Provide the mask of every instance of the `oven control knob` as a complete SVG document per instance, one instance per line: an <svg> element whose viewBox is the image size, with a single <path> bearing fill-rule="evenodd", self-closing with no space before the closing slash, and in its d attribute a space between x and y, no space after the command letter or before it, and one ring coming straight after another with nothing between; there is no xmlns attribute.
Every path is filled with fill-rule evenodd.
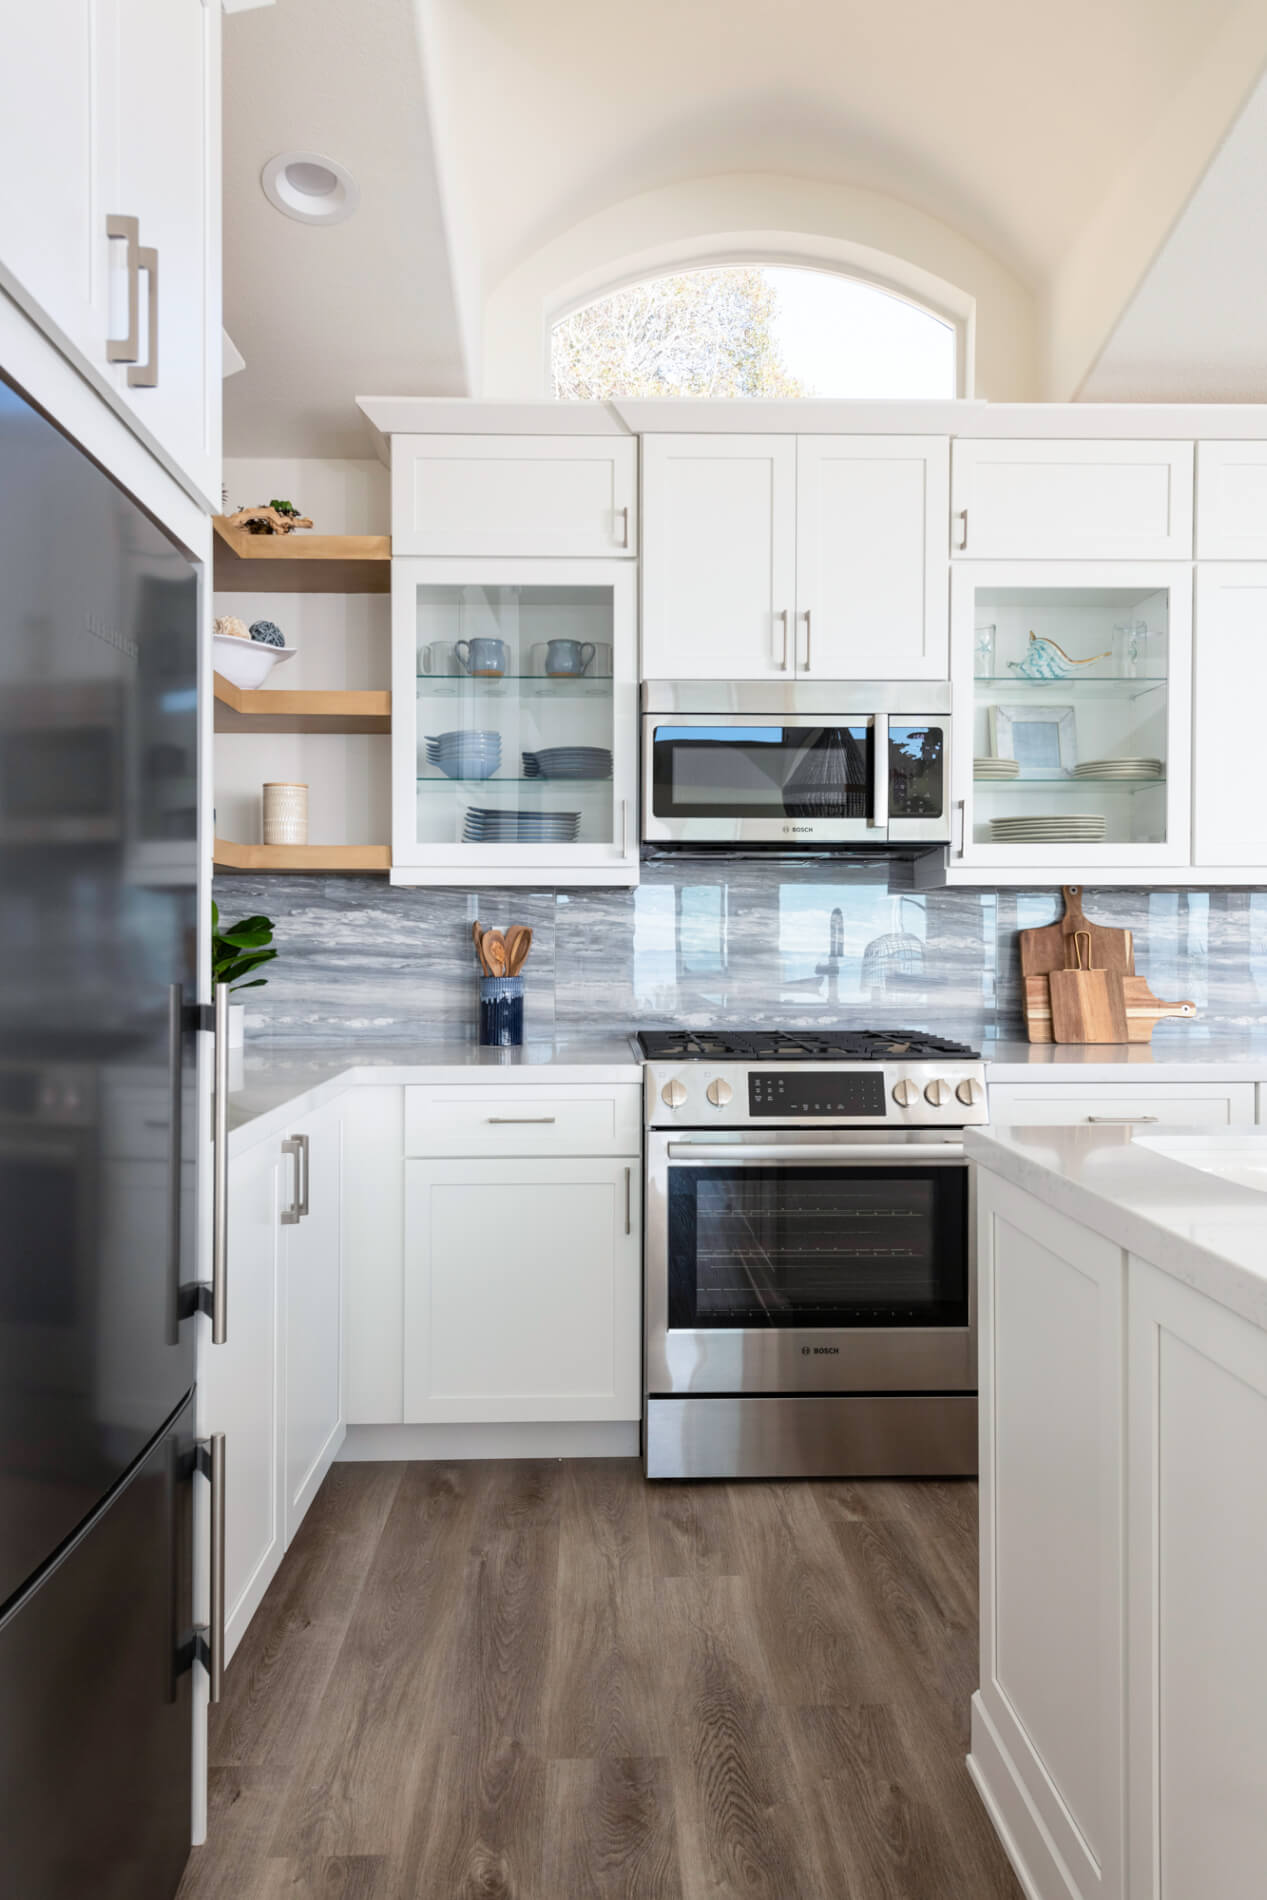
<svg viewBox="0 0 1267 1900"><path fill-rule="evenodd" d="M675 1109L683 1105L687 1098L686 1084L675 1078L668 1081L661 1090L661 1098L665 1105L670 1108Z"/></svg>
<svg viewBox="0 0 1267 1900"><path fill-rule="evenodd" d="M721 1107L725 1105L732 1099L733 1091L732 1086L724 1078L717 1078L708 1084L706 1091L708 1101L715 1107Z"/></svg>
<svg viewBox="0 0 1267 1900"><path fill-rule="evenodd" d="M959 1083L956 1089L956 1094L960 1102L969 1107L979 1104L984 1098L984 1089L982 1084L976 1080L969 1078Z"/></svg>
<svg viewBox="0 0 1267 1900"><path fill-rule="evenodd" d="M924 1091L925 1099L932 1105L939 1108L943 1106L950 1100L952 1091L949 1083L943 1079L935 1079L928 1084Z"/></svg>
<svg viewBox="0 0 1267 1900"><path fill-rule="evenodd" d="M919 1090L917 1084L908 1079L903 1079L896 1084L892 1091L893 1100L901 1107L908 1108L914 1105L919 1099Z"/></svg>

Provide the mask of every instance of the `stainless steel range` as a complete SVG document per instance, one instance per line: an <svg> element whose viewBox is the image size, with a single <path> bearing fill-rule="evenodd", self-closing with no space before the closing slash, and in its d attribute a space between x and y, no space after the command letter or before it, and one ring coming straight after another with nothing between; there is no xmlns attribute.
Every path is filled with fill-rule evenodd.
<svg viewBox="0 0 1267 1900"><path fill-rule="evenodd" d="M649 1478L964 1475L976 1471L976 1293L962 1127L987 1119L983 1065L971 1048L916 1032L707 1032L644 1032L647 1140L645 1464Z"/></svg>

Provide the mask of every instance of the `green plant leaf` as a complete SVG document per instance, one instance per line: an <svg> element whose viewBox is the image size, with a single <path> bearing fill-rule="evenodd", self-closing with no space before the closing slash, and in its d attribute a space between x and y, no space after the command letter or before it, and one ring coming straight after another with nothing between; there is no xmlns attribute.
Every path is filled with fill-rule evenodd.
<svg viewBox="0 0 1267 1900"><path fill-rule="evenodd" d="M266 986L267 979L260 978L253 981L240 983L233 985L233 992L235 995L238 991L251 988Z"/></svg>

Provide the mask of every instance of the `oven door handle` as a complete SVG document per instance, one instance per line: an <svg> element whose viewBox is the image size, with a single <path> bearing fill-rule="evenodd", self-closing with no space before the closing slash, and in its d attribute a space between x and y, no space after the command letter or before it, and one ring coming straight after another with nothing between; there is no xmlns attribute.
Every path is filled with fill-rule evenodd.
<svg viewBox="0 0 1267 1900"><path fill-rule="evenodd" d="M905 1161L915 1165L941 1162L961 1163L965 1160L962 1142L929 1142L925 1144L877 1143L852 1145L729 1144L682 1141L667 1143L668 1161L700 1161L817 1163L843 1167L867 1166L877 1162Z"/></svg>

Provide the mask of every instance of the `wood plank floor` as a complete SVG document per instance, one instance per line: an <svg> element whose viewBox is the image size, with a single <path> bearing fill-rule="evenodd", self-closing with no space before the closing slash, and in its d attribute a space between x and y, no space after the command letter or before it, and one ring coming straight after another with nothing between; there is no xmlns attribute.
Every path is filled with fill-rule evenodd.
<svg viewBox="0 0 1267 1900"><path fill-rule="evenodd" d="M233 1661L210 1728L210 1839L194 1852L177 1900L768 1900L1022 1900L964 1768L969 1696L976 1683L976 1489L965 1483L646 1484L632 1461L336 1465Z"/></svg>

